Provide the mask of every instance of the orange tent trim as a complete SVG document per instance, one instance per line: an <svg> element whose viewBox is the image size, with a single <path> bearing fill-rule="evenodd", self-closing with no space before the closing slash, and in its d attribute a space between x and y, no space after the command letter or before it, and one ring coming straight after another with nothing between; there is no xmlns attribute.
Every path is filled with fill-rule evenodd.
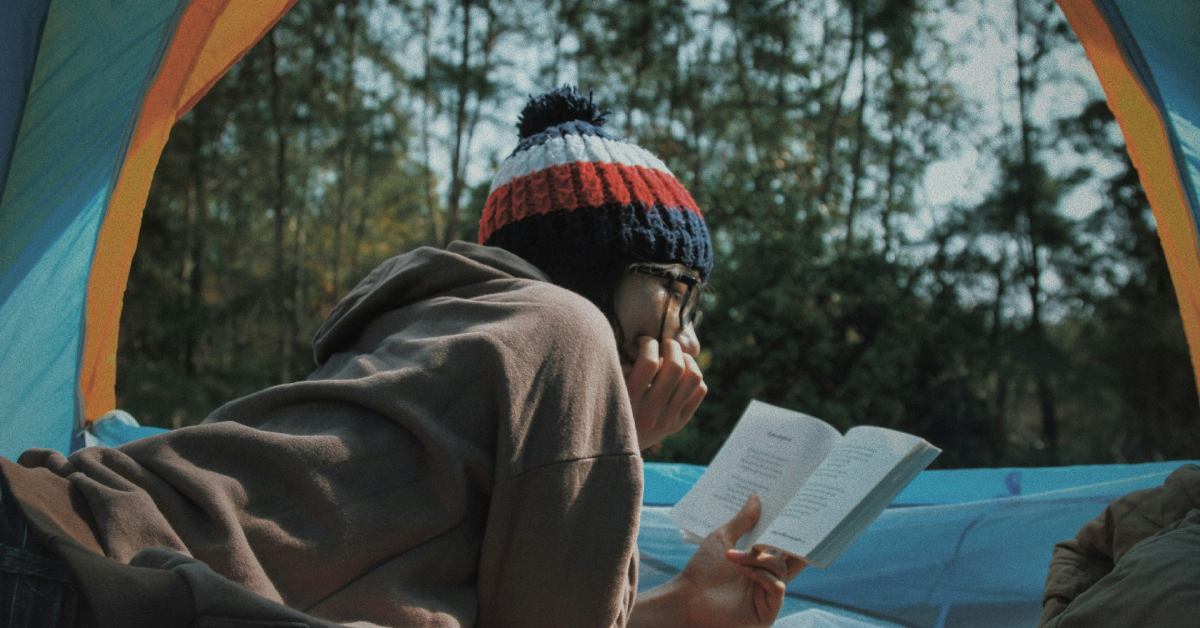
<svg viewBox="0 0 1200 628"><path fill-rule="evenodd" d="M1200 252L1197 241L1197 226L1188 205L1187 196L1171 146L1167 126L1154 100L1124 57L1108 22L1093 2L1078 0L1060 0L1059 4L1080 41L1097 73L1109 106L1121 127L1129 153L1152 209L1158 226L1158 232L1177 297L1197 383L1200 389Z"/></svg>

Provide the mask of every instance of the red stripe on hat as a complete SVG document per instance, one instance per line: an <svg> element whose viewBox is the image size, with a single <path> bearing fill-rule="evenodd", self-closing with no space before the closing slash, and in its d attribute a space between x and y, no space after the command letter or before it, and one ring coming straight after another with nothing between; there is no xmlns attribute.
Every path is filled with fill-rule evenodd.
<svg viewBox="0 0 1200 628"><path fill-rule="evenodd" d="M615 165L600 162L595 164L601 178L604 183L605 197L605 202L626 205L631 202L629 190L625 183L624 179L619 172L620 167L605 167Z"/></svg>
<svg viewBox="0 0 1200 628"><path fill-rule="evenodd" d="M548 188L550 195L551 207L576 207L583 204L577 194L576 183L572 170L573 163L569 163L566 168L551 168L547 170L549 184Z"/></svg>
<svg viewBox="0 0 1200 628"><path fill-rule="evenodd" d="M576 162L570 165L574 171L578 173L579 186L582 191L582 202L589 206L599 206L604 204L605 198L604 185L593 162Z"/></svg>
<svg viewBox="0 0 1200 628"><path fill-rule="evenodd" d="M665 199L658 197L652 193L643 176L641 169L635 168L623 168L618 170L625 180L630 189L632 198L644 201L648 199L665 203Z"/></svg>
<svg viewBox="0 0 1200 628"><path fill-rule="evenodd" d="M647 175L651 188L658 197L663 199L666 204L671 206L682 207L686 206L683 201L677 194L676 186L671 185L671 181L674 181L674 177L667 177L665 172L657 170L650 170Z"/></svg>
<svg viewBox="0 0 1200 628"><path fill-rule="evenodd" d="M682 201L681 206L692 208L695 208L696 213L700 216L699 206L688 190L680 183L672 177L674 181L674 185L677 189Z"/></svg>
<svg viewBox="0 0 1200 628"><path fill-rule="evenodd" d="M506 198L508 193L507 189L502 190L498 189L486 198L485 205L482 211L479 229L477 235L477 242L484 243L493 231L497 215L497 206L503 202L500 192L503 192L503 197Z"/></svg>
<svg viewBox="0 0 1200 628"><path fill-rule="evenodd" d="M550 195L551 178L548 169L531 174L526 181L526 202L530 213L542 214L547 213L555 208ZM521 212L521 206L514 205L512 213L517 214Z"/></svg>
<svg viewBox="0 0 1200 628"><path fill-rule="evenodd" d="M498 220L497 229L511 221L516 219L512 216L512 207L526 207L526 195L528 179L523 179L519 181L513 181L514 185L510 186L511 191L508 197L508 202L507 206L503 207Z"/></svg>
<svg viewBox="0 0 1200 628"><path fill-rule="evenodd" d="M543 214L558 210L568 211L611 203L627 205L634 201L640 202L648 208L656 204L686 210L702 216L694 200L676 178L665 172L652 168L605 162L575 162L553 166L512 180L490 194L485 204L479 237L480 242L486 241L493 232L510 223L535 214Z"/></svg>

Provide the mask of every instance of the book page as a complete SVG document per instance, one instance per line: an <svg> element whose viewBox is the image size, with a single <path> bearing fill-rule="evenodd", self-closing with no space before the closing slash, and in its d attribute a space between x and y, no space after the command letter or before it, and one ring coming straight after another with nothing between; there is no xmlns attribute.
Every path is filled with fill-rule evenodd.
<svg viewBox="0 0 1200 628"><path fill-rule="evenodd" d="M783 509L794 492L818 467L821 461L842 438L836 429L818 419L753 400L705 473L670 513L674 521L687 532L702 537L730 520L741 508L751 493L758 493L764 508L757 527L739 541L739 547L748 547L771 519Z"/></svg>
<svg viewBox="0 0 1200 628"><path fill-rule="evenodd" d="M813 565L823 568L831 564L843 554L862 531L884 511L907 485L941 453L939 449L923 441L889 473L882 482L874 488L816 549L807 557Z"/></svg>
<svg viewBox="0 0 1200 628"><path fill-rule="evenodd" d="M899 462L925 442L920 438L897 431L874 427L857 427L849 430L842 441L811 475L806 484L798 490L779 515L764 532L758 542L778 547L799 556L806 556L836 528L874 488L885 480Z"/></svg>

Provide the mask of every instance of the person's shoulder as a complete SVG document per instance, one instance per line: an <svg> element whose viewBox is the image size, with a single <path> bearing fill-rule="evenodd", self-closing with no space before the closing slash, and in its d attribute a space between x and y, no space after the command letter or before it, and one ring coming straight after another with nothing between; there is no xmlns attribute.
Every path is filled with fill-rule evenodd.
<svg viewBox="0 0 1200 628"><path fill-rule="evenodd" d="M518 280L519 300L525 306L520 309L520 316L525 318L524 323L535 329L550 333L564 334L578 338L604 339L612 343L612 328L609 321L596 305L578 293L549 282L533 280Z"/></svg>
<svg viewBox="0 0 1200 628"><path fill-rule="evenodd" d="M547 376L552 373L574 373L575 378L585 371L596 377L610 365L619 372L617 346L612 325L596 305L579 294L552 283L536 280L516 279L499 298L502 314L491 322L486 335L494 346L502 347L506 362L511 369L539 371Z"/></svg>

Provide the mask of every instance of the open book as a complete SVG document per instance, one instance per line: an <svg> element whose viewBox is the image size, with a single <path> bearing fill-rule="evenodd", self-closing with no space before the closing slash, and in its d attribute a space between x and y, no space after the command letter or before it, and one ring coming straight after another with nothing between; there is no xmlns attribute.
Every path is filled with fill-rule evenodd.
<svg viewBox="0 0 1200 628"><path fill-rule="evenodd" d="M670 513L673 519L692 540L703 537L732 518L753 491L761 497L763 511L756 526L737 543L742 550L758 543L779 548L823 569L834 562L873 519L879 515L908 483L942 451L917 436L885 428L865 426L852 427L844 436L827 423L813 417L753 400L705 473Z"/></svg>

